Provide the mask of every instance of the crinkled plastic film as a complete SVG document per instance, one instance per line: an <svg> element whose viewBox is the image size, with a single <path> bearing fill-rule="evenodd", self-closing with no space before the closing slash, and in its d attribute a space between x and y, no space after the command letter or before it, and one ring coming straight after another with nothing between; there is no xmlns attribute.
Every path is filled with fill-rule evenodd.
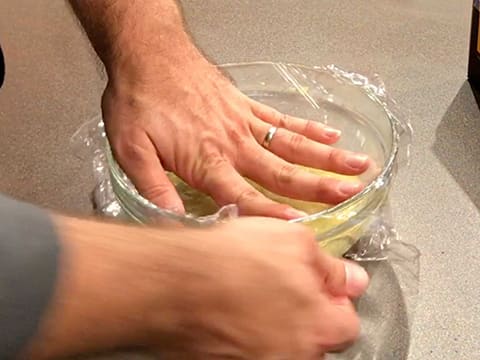
<svg viewBox="0 0 480 360"><path fill-rule="evenodd" d="M278 104L286 107L277 110L322 122L333 127L337 127L336 116L360 113L363 117L383 115L390 125L392 149L381 165L379 171L363 192L342 204L340 208L334 207L292 222L314 224L319 244L337 243L342 245L338 248L345 257L363 263L372 274L372 284L383 283L374 279L381 278L386 288L370 290L360 301L358 305L363 325L361 341L345 353L331 356L336 359L360 359L393 358L383 354L385 344L384 337L388 331L408 332L418 290L419 262L419 252L412 246L402 242L394 226L388 196L398 169L408 165L412 132L407 116L403 115L394 101L388 96L383 83L377 75L368 78L359 74L342 70L335 66L309 68L297 65L278 63L250 63L246 64L230 64L222 67L226 74L246 95L275 107L277 103L271 103L274 96L282 96ZM235 205L228 205L205 216L179 215L172 211L159 208L140 196L112 157L101 117L97 117L83 125L72 137L72 144L80 157L93 163L95 185L92 198L95 210L102 215L145 223L152 222L173 221L189 226L206 226L237 217L239 212ZM401 319L392 319L395 315L378 297L384 297L387 292L401 296L402 304L398 309L402 315ZM358 143L368 147L368 136ZM133 196L137 201L132 205L130 200ZM333 222L336 226L321 226ZM329 108L338 112L329 114ZM291 99L297 103L288 104ZM392 330L392 321L396 324Z"/></svg>

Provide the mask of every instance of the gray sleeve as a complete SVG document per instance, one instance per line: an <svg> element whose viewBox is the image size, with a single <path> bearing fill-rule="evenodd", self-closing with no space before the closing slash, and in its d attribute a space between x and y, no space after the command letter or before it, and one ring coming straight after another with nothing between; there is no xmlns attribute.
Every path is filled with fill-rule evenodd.
<svg viewBox="0 0 480 360"><path fill-rule="evenodd" d="M13 359L32 337L37 329L40 319L48 304L53 292L56 279L57 265L59 253L59 245L53 224L46 212L30 205L4 197L0 193L0 359Z"/></svg>

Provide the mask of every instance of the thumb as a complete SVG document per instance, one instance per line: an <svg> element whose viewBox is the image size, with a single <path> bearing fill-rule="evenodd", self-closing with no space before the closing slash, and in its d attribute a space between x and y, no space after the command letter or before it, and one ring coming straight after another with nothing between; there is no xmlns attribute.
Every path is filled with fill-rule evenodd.
<svg viewBox="0 0 480 360"><path fill-rule="evenodd" d="M129 132L115 142L113 147L116 159L124 172L132 182L141 195L159 207L181 213L185 212L183 203L174 186L169 179L162 166L157 154L155 147L151 142L146 134L142 134Z"/></svg>
<svg viewBox="0 0 480 360"><path fill-rule="evenodd" d="M320 274L323 278L325 287L332 293L332 295L340 297L345 296L352 298L358 297L364 293L368 286L369 280L367 272L360 266L350 261L334 258L321 251L317 263Z"/></svg>

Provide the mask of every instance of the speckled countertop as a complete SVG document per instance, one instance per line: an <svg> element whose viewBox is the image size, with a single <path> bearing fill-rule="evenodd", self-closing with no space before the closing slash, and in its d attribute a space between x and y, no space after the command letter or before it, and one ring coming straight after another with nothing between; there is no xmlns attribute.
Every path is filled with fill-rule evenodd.
<svg viewBox="0 0 480 360"><path fill-rule="evenodd" d="M201 48L217 62L276 60L314 65L334 63L345 68L368 74L378 72L402 108L410 111L415 137L410 172L399 176L392 199L397 228L404 240L415 244L422 251L420 291L412 333L410 359L480 359L480 310L479 289L480 259L478 253L480 233L480 187L476 184L480 176L480 112L466 77L471 1L431 0L360 0L349 3L332 0L185 0L183 4L190 29ZM47 207L73 212L89 213L90 209L88 194L92 185L89 164L76 161L69 151L69 137L80 124L97 113L103 83L94 57L63 1L33 0L1 0L0 5L0 37L6 53L8 72L6 88L0 93L0 191Z"/></svg>

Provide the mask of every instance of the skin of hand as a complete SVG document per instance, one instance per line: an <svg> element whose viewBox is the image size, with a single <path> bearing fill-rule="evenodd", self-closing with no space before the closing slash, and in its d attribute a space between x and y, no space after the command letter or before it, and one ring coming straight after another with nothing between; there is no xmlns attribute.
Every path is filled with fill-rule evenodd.
<svg viewBox="0 0 480 360"><path fill-rule="evenodd" d="M210 195L220 205L236 203L242 214L268 216L291 219L306 215L284 204L279 204L267 198L245 181L244 176L277 194L297 199L334 204L341 202L362 190L362 184L319 177L304 171L294 164L303 165L349 175L361 174L369 167L369 161L367 156L329 147L339 139L341 132L318 123L288 116L248 98L230 83L194 46L183 26L181 14L174 0L152 0L142 1L120 0L70 0L92 43L107 70L109 81L103 96L102 109L108 137L116 159L142 195L163 208L184 212L182 201L166 175L165 170L173 172L193 187ZM279 128L268 150L261 145L271 125Z"/></svg>
<svg viewBox="0 0 480 360"><path fill-rule="evenodd" d="M55 220L61 240L62 250L56 292L35 337L22 358L34 360L56 358L88 353L135 347L158 350L163 359L257 359L312 360L321 358L325 352L338 350L354 341L359 332L359 320L350 299L362 295L368 283L367 273L355 264L332 258L320 251L311 232L303 226L272 219L245 218L206 229L162 229L126 226L55 216Z"/></svg>

